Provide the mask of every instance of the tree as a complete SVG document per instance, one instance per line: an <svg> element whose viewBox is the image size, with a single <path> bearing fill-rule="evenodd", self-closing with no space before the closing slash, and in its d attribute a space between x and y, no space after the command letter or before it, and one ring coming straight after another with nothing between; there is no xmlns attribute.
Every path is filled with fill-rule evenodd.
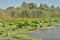
<svg viewBox="0 0 60 40"><path fill-rule="evenodd" d="M49 10L49 6L48 8L47 4L40 4L39 8L42 10Z"/></svg>
<svg viewBox="0 0 60 40"><path fill-rule="evenodd" d="M33 3L29 3L29 9L36 9L37 8L37 4Z"/></svg>
<svg viewBox="0 0 60 40"><path fill-rule="evenodd" d="M13 6L9 7L6 9L1 9L0 7L0 18L10 18L8 17L17 18L21 18L19 17L24 18L36 18L49 17L60 17L60 7L56 7L53 5L49 6L46 4L39 4L41 5L37 7L37 4L30 2L32 3L29 3L23 2L21 6L16 8Z"/></svg>
<svg viewBox="0 0 60 40"><path fill-rule="evenodd" d="M12 6L13 7L8 7L7 10L11 10L15 8Z"/></svg>
<svg viewBox="0 0 60 40"><path fill-rule="evenodd" d="M22 17L25 18L23 17L28 17L29 11L28 9L22 9L21 14Z"/></svg>
<svg viewBox="0 0 60 40"><path fill-rule="evenodd" d="M23 9L24 8L29 8L29 7L28 3L24 2L22 4Z"/></svg>

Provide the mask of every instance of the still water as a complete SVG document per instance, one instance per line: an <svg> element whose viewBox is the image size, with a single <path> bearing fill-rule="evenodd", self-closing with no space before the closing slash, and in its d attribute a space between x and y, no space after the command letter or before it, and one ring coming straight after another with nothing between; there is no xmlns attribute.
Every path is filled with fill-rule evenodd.
<svg viewBox="0 0 60 40"><path fill-rule="evenodd" d="M60 26L56 26L58 27L52 29L44 30L43 31L38 29L39 30L37 30L33 33L27 33L29 36L38 38L42 38L44 40L60 40Z"/></svg>

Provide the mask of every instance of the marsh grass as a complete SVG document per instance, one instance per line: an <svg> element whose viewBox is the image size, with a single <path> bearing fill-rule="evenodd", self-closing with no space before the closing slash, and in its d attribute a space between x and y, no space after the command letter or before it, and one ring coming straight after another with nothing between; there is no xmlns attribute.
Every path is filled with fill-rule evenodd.
<svg viewBox="0 0 60 40"><path fill-rule="evenodd" d="M33 37L30 37L25 33L28 32L28 31L32 33L32 32L34 32L35 30L40 29L40 30L47 30L47 29L54 28L55 26L53 25L60 24L60 18L21 18L20 19L18 18L16 19L14 18L14 19L11 18L11 19L0 19L0 38L1 38L1 40L3 40L4 39L5 40L6 37L6 40L9 39L9 40L41 40L41 38L39 39L39 38L33 38ZM5 37L5 36L7 36Z"/></svg>

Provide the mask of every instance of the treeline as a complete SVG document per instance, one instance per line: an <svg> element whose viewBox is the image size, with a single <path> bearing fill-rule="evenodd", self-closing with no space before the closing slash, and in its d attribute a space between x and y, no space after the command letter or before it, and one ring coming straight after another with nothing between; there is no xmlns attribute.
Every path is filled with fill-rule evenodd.
<svg viewBox="0 0 60 40"><path fill-rule="evenodd" d="M37 4L33 3L29 3L23 2L21 6L16 8L14 7L9 7L6 9L1 9L0 7L0 18L35 18L48 17L60 17L60 8L59 7L55 7L54 5L49 6L46 4L40 4L38 7Z"/></svg>

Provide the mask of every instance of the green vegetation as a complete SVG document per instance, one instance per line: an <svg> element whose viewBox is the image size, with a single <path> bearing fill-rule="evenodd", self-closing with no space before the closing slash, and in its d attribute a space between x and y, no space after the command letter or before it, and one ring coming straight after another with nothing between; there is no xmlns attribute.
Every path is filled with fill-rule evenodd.
<svg viewBox="0 0 60 40"><path fill-rule="evenodd" d="M14 19L12 18L8 19L0 19L0 39L3 40L41 40L39 39L43 40L40 38L41 39L37 38L36 39L34 38L30 37L26 34L29 30L29 32L37 30L37 29L44 30L51 28L54 28L54 25L59 24L60 24L60 18L19 18L21 19L15 18Z"/></svg>
<svg viewBox="0 0 60 40"><path fill-rule="evenodd" d="M6 9L1 9L0 7L0 18L40 18L44 17L42 18L51 17L55 17L53 18L58 17L56 18L60 17L60 8L58 7L54 7L54 5L50 6L49 6L46 4L40 4L38 7L37 4L33 3L29 3L23 2L22 5L16 8L12 6L13 7L9 7Z"/></svg>
<svg viewBox="0 0 60 40"><path fill-rule="evenodd" d="M43 40L40 38L34 38L30 37L25 33L29 31L29 32L34 31L38 29L42 30L46 30L52 28L54 28L54 25L60 24L60 8L58 7L54 7L54 5L50 6L49 6L46 4L40 4L40 6L36 6L38 5L34 3L29 3L23 2L21 6L16 8L12 7L8 7L7 9L0 9L0 40Z"/></svg>

